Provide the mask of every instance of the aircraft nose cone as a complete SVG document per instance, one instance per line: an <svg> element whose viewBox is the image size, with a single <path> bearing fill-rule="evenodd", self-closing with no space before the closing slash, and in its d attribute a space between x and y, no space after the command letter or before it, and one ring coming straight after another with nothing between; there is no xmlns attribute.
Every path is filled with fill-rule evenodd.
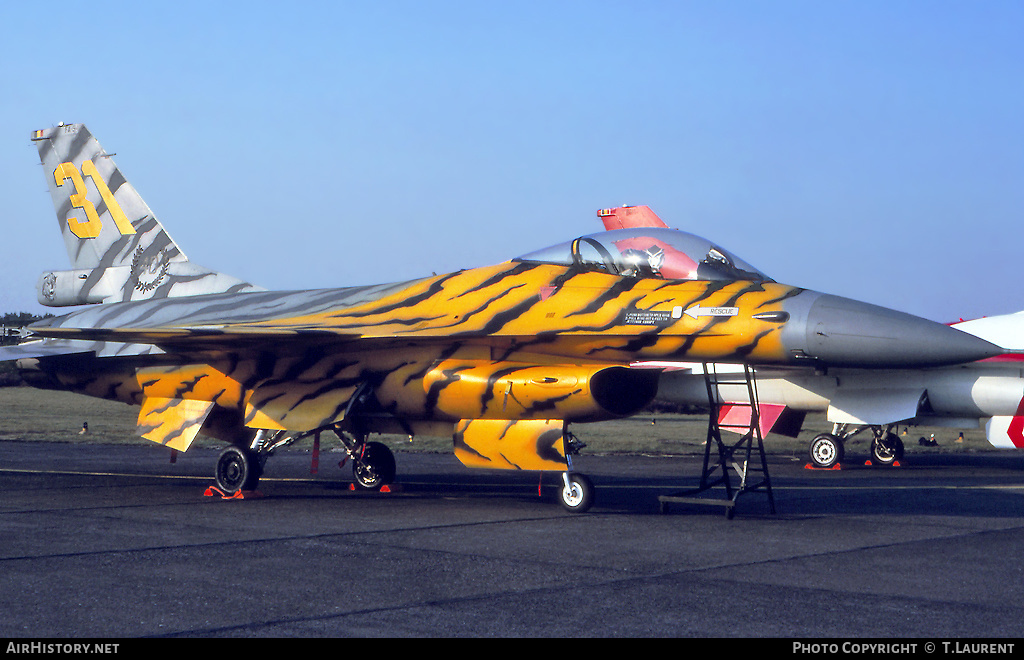
<svg viewBox="0 0 1024 660"><path fill-rule="evenodd" d="M832 365L871 367L926 367L970 362L1000 354L1000 348L982 339L939 323L897 311L837 296L823 294L814 301L807 313L806 338L806 354Z"/></svg>

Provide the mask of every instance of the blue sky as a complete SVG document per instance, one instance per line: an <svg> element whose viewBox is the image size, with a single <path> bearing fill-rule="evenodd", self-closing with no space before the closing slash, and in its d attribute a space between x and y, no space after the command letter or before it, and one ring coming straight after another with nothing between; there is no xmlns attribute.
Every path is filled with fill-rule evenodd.
<svg viewBox="0 0 1024 660"><path fill-rule="evenodd" d="M601 228L595 211L612 205L648 204L670 225L711 238L781 282L859 299L943 321L1024 310L1020 272L1024 206L1024 2L685 1L289 2L61 3L59 10L9 2L0 12L0 183L6 205L0 217L0 311L46 311L35 303L35 281L43 270L68 267L30 131L64 122L85 122L192 260L273 289L317 288L393 281L497 262Z"/></svg>

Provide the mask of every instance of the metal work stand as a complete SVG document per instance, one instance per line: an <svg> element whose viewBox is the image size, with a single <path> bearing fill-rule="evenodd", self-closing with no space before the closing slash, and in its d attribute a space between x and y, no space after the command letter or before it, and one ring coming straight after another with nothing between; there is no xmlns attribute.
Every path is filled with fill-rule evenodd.
<svg viewBox="0 0 1024 660"><path fill-rule="evenodd" d="M724 506L727 518L731 519L734 515L735 504L740 495L751 492L760 491L767 495L770 514L776 512L760 427L759 412L755 379L751 368L744 364L742 379L746 386L748 403L732 402L733 406L750 406L749 426L722 425L719 420L722 403L719 384L740 384L739 374L719 375L714 364L704 363L705 381L710 409L702 472L698 488L659 497L661 513L666 513L670 503L705 504ZM746 431L738 442L732 445L724 444L721 435L722 428ZM724 487L724 498L702 496L718 486ZM730 465L739 475L739 485L733 485L729 472ZM718 463L711 466L711 454L713 443L718 455ZM755 483L752 473L761 473L761 479Z"/></svg>

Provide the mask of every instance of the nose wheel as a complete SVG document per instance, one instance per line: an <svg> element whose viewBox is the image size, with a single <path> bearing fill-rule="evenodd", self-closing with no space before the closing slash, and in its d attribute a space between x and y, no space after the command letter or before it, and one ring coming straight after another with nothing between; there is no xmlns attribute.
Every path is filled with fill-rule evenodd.
<svg viewBox="0 0 1024 660"><path fill-rule="evenodd" d="M562 476L562 487L559 492L562 506L567 510L574 513L582 513L590 509L594 502L594 486L585 474L565 472Z"/></svg>

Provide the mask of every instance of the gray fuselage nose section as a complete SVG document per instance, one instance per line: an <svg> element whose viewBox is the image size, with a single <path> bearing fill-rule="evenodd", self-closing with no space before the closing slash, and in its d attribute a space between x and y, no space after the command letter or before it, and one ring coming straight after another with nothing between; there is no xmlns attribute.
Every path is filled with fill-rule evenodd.
<svg viewBox="0 0 1024 660"><path fill-rule="evenodd" d="M1001 354L1002 349L982 339L939 323L894 310L833 295L806 291L785 304L792 318L782 338L791 354L798 358L811 358L827 366L912 368L939 366L971 362Z"/></svg>

